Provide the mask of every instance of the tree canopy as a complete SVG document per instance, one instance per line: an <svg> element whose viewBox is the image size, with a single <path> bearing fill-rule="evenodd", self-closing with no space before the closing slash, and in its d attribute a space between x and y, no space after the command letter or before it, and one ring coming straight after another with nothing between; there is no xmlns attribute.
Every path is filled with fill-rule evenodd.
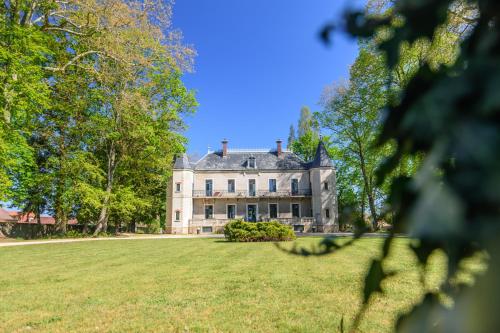
<svg viewBox="0 0 500 333"><path fill-rule="evenodd" d="M196 105L195 95L182 84L181 75L192 67L195 50L182 43L181 33L172 27L172 3L163 1L83 0L58 1L50 0L15 1L0 3L0 106L3 115L0 124L0 198L38 215L46 211L55 217L59 230L64 232L69 218L77 217L81 222L97 226L96 232L105 231L110 220L117 228L138 221L158 221L163 210L166 186L173 158L183 150L186 139L182 136L184 115L194 112Z"/></svg>
<svg viewBox="0 0 500 333"><path fill-rule="evenodd" d="M385 263L387 256L394 250L391 245L395 233L404 232L414 239L411 247L419 261L422 272L422 287L426 292L422 302L399 317L396 329L403 332L492 332L500 327L499 319L494 310L499 307L500 291L498 285L500 261L499 235L500 207L499 182L500 158L496 151L500 138L500 108L497 95L500 64L500 33L498 25L500 10L497 1L421 1L397 0L392 2L376 2L384 9L382 14L368 12L350 12L346 18L346 29L356 37L372 41L383 60L388 71L387 91L394 91L385 103L380 132L375 140L378 149L391 145L388 157L379 167L377 173L377 185L389 180L390 190L387 202L394 217L392 230L382 247L381 255L370 263L362 293L363 305L351 328L354 332L374 293L384 293L383 281L391 276L405 273L391 271ZM438 290L428 290L425 283L427 259L438 250L446 254L447 268L446 277ZM488 264L487 272L480 277L477 271L468 269L465 263L473 257ZM408 159L420 160L414 172L394 174L398 167ZM343 247L329 239L320 254ZM322 33L327 41L334 25L329 24ZM463 282L464 275L476 283Z"/></svg>

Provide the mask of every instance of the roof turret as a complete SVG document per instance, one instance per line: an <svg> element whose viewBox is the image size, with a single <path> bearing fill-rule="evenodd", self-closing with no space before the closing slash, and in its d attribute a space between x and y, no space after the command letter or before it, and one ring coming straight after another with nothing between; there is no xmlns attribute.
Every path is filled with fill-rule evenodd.
<svg viewBox="0 0 500 333"><path fill-rule="evenodd" d="M311 163L310 167L313 168L325 167L329 167L332 168L333 164L329 156L325 146L322 140L321 139L317 147L315 157Z"/></svg>
<svg viewBox="0 0 500 333"><path fill-rule="evenodd" d="M186 153L183 153L182 156L176 158L173 169L192 169L192 168Z"/></svg>

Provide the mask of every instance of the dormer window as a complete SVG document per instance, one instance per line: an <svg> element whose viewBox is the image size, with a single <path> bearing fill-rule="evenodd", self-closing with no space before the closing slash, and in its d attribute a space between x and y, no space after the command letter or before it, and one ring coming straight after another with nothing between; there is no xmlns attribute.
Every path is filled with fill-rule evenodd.
<svg viewBox="0 0 500 333"><path fill-rule="evenodd" d="M255 157L249 157L247 164L248 162L248 168L251 168L255 169L256 167Z"/></svg>

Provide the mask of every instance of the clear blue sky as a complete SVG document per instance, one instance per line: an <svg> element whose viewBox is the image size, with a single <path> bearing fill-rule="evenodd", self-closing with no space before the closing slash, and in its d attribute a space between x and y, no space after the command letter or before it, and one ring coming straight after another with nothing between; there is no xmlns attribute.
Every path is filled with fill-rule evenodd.
<svg viewBox="0 0 500 333"><path fill-rule="evenodd" d="M218 150L222 138L228 138L230 148L274 148L276 138L287 139L290 124L297 124L300 108L304 105L310 106L313 111L319 109L318 102L324 86L348 77L349 65L354 61L357 51L357 42L341 32L335 34L333 46L325 47L317 36L324 23L333 18L340 18L344 10L356 3L361 6L363 1L322 0L177 0L174 9L174 26L182 30L185 42L194 46L198 53L195 63L195 72L185 75L184 82L190 88L196 90L200 107L195 115L186 119L189 128L186 133L189 140L188 152L204 155L208 146Z"/></svg>

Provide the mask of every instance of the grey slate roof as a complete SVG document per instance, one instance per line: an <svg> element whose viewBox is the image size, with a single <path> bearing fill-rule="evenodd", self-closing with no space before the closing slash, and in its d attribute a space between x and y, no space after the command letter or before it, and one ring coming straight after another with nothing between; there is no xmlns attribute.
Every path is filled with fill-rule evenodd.
<svg viewBox="0 0 500 333"><path fill-rule="evenodd" d="M192 169L192 166L189 161L186 153L185 153L181 156L176 158L173 169Z"/></svg>
<svg viewBox="0 0 500 333"><path fill-rule="evenodd" d="M255 158L256 170L308 170L308 163L304 162L296 155L290 152L282 152L283 155L280 159L275 151L270 151L268 152L231 152L225 157L223 157L221 152L216 152L208 154L197 163L194 167L195 170L234 170L238 171L249 170L253 170L247 167L248 160L251 156Z"/></svg>
<svg viewBox="0 0 500 333"><path fill-rule="evenodd" d="M221 151L209 153L196 163L190 162L186 153L176 159L174 165L174 169L211 170L243 171L252 170L307 170L311 168L324 167L333 167L333 163L328 156L326 148L321 140L316 151L315 158L309 162L305 162L294 153L287 151L282 152L282 157L278 157L276 151L235 152L229 152L227 156L223 157ZM250 157L255 157L256 169L248 168L248 161Z"/></svg>
<svg viewBox="0 0 500 333"><path fill-rule="evenodd" d="M327 151L322 140L321 142L321 139L316 150L315 158L313 160L310 164L310 168L327 167L333 167L333 164L331 160L328 155Z"/></svg>

